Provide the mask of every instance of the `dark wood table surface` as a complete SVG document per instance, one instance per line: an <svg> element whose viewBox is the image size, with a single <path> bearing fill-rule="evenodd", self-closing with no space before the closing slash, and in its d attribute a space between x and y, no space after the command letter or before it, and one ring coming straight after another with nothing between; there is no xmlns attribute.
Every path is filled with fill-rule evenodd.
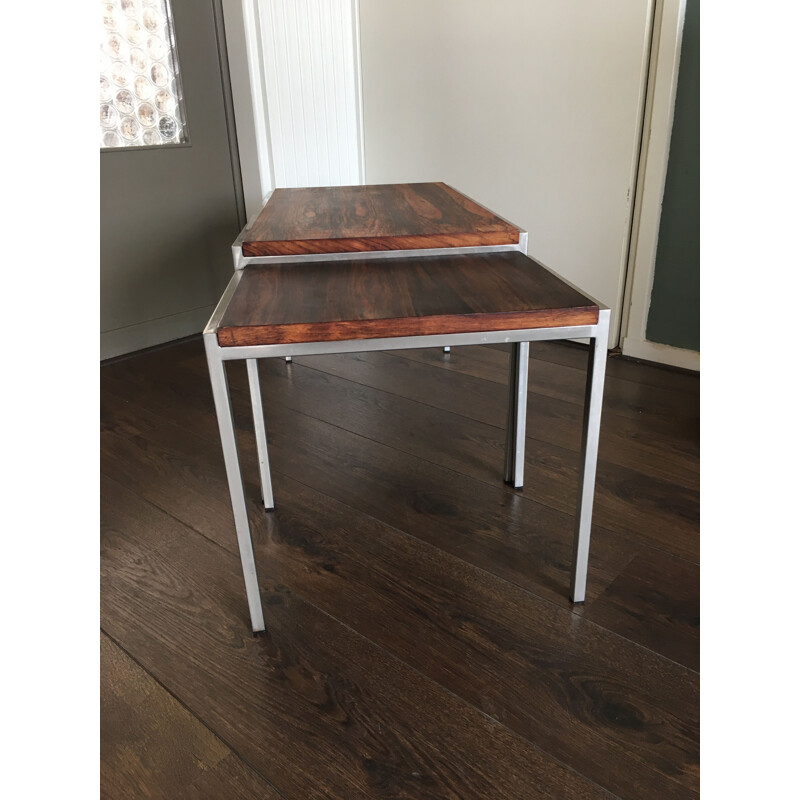
<svg viewBox="0 0 800 800"><path fill-rule="evenodd" d="M276 189L255 221L244 233L241 243L243 257L382 251L506 245L519 243L521 230L444 183L416 183L334 187Z"/></svg>
<svg viewBox="0 0 800 800"><path fill-rule="evenodd" d="M216 332L220 346L257 345L523 329L596 324L599 306L519 251L418 257L410 256L372 260L345 260L292 264L250 265L245 268Z"/></svg>

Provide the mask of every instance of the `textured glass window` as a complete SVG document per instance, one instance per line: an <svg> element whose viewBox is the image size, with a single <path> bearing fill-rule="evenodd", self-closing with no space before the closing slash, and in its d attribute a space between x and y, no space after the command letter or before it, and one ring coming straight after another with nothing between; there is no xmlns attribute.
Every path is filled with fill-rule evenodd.
<svg viewBox="0 0 800 800"><path fill-rule="evenodd" d="M112 148L185 143L188 139L172 18L169 0L101 0L100 83L100 132L101 148Z"/></svg>

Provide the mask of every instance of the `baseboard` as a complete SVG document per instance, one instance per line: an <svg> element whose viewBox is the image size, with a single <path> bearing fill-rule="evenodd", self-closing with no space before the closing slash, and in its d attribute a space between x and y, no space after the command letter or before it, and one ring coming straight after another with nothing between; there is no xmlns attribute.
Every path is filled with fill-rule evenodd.
<svg viewBox="0 0 800 800"><path fill-rule="evenodd" d="M101 332L101 361L185 337L202 331L214 309L214 304L209 306L195 309L129 326L112 330Z"/></svg>
<svg viewBox="0 0 800 800"><path fill-rule="evenodd" d="M626 356L700 372L700 353L692 350L678 348L658 343L647 341L641 341L625 338L622 343L622 354Z"/></svg>

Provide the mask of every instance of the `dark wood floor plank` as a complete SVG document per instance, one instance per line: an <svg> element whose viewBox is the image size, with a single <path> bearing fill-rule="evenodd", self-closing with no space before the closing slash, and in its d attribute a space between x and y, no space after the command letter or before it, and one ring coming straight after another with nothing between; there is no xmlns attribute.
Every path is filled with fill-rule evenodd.
<svg viewBox="0 0 800 800"><path fill-rule="evenodd" d="M101 635L101 797L116 800L155 798L171 799L212 797L203 788L213 782L211 775L229 776L241 786L249 788L249 793L237 795L243 799L279 800L278 793L250 770L206 727L194 717L152 677L105 635ZM147 526L132 525L131 529L146 536ZM118 527L129 524L127 519L119 518L116 522ZM145 514L152 517L152 509L142 508ZM225 797L238 797L233 792Z"/></svg>
<svg viewBox="0 0 800 800"><path fill-rule="evenodd" d="M431 526L447 533L453 551L491 569L501 568L504 576L528 586L525 576L529 570L549 577L534 590L546 588L558 603L565 599L571 553L572 519L520 501L517 494L500 483L477 485L434 465L403 457L398 452L302 416L294 416L276 403L269 424L273 470L282 471L423 538L430 536ZM216 424L207 387L192 384L188 377L179 381L188 392L172 394L168 383L129 382L116 387L122 395L139 398L139 404L158 409L168 418L195 431L205 430L212 445L211 463L222 481L222 461L216 454ZM619 545L619 532L594 529L590 597L615 577L626 562L619 556L636 553L636 544ZM204 519L211 492L205 480L197 480L199 497L188 513ZM681 543L677 521L652 528L669 538L664 545L674 549ZM529 476L540 495L554 488L537 475L538 466L534 460ZM248 397L237 397L243 431L250 429ZM468 456L482 465L488 481L499 468L500 450L494 468L472 452ZM569 495L559 500L569 511L577 479L574 473L566 476ZM690 530L683 548L690 556L696 551L696 530ZM251 495L258 495L252 463L245 473ZM198 456L187 452L184 473L197 471ZM253 455L253 438L246 434L242 439L243 453ZM122 448L130 448L136 434L125 434L117 438ZM185 444L175 432L171 446L181 452ZM120 456L121 465L136 463L136 456ZM455 432L451 442L460 446L466 441ZM381 425L391 426L391 419L377 413ZM408 430L400 418L401 438L408 438ZM168 464L173 456L166 454L159 459ZM154 490L165 492L160 482ZM450 440L441 445L446 451Z"/></svg>
<svg viewBox="0 0 800 800"><path fill-rule="evenodd" d="M586 611L585 617L645 645L694 670L700 669L699 593L699 567L686 562L670 559L653 558L646 552L637 555L600 597Z"/></svg>
<svg viewBox="0 0 800 800"><path fill-rule="evenodd" d="M230 545L233 520L230 504L219 495L228 486L222 460L213 461L213 442L171 425L160 423L155 415L105 392L101 402L101 473L111 480L109 484L136 488L138 493L156 507L168 510L171 515L195 528L219 544ZM259 490L250 477L245 482L248 496L256 496ZM247 475L251 461L243 462L243 470ZM245 448L243 456L250 455ZM107 561L103 569L110 568Z"/></svg>
<svg viewBox="0 0 800 800"><path fill-rule="evenodd" d="M270 360L261 367L264 396L277 403L369 437L402 452L407 452L498 487L504 456L504 435L490 426L380 391L364 390L292 367L291 379L280 361ZM697 483L687 480L688 488L649 474L641 469L618 466L603 459L599 466L594 521L598 526L627 532L651 544L690 559L698 559L699 492ZM526 454L526 484L522 492L523 496L569 514L574 515L577 492L578 454L536 439L529 439ZM534 424L547 426L541 414ZM236 383L243 379L240 371Z"/></svg>
<svg viewBox="0 0 800 800"><path fill-rule="evenodd" d="M475 414L468 401L473 397L479 399L476 408L483 409L499 389L489 381L449 370L429 370L427 366L391 353L353 353L297 357L298 363L415 400L440 403L464 416ZM647 413L647 424L653 433L673 437L674 446L692 455L698 452L698 402L680 402L681 395L665 398L663 392L651 387L627 386L631 381L618 381L619 391L615 393L613 382L603 397L603 416L615 414L637 420ZM534 409L533 401L538 394L583 405L585 372L540 361L537 375L532 372L529 377L529 408ZM502 416L493 420L494 424L503 425Z"/></svg>
<svg viewBox="0 0 800 800"><path fill-rule="evenodd" d="M697 489L689 489L635 470L601 462L597 476L593 524L605 529L624 532L639 541L695 563L699 562L699 494ZM530 440L527 446L526 465L531 464L523 494L556 509L573 515L578 475L578 465L572 453Z"/></svg>
<svg viewBox="0 0 800 800"><path fill-rule="evenodd" d="M280 794L253 770L234 754L230 754L217 763L214 768L205 772L187 788L183 796L187 800L271 800L286 797Z"/></svg>
<svg viewBox="0 0 800 800"><path fill-rule="evenodd" d="M617 351L610 351L607 363L607 376L634 381L644 385L654 386L686 393L694 396L699 395L700 373L646 362L623 356ZM566 341L532 343L532 358L585 370L589 346L580 342ZM507 350L507 344L486 345L487 349Z"/></svg>
<svg viewBox="0 0 800 800"><path fill-rule="evenodd" d="M347 373L345 379L452 412L476 421L504 430L507 392L480 381L464 384L455 376L439 379L424 372L410 376L414 382L392 381L387 386L385 372L392 369L391 355L384 353L380 364L385 369L359 368L361 353L349 356L327 356L322 362L325 374L338 376L342 359L355 361L347 369L357 368L358 374ZM611 414L604 414L601 430L601 460L668 480L690 490L699 485L699 463L696 430L693 438L680 447L674 431L662 434L654 432L650 417L644 412L640 419L624 418ZM579 451L582 407L537 393L534 388L529 399L528 438L546 442L575 452ZM174 362L152 361L153 369L170 370L179 364L194 369L205 383L208 379L201 341L191 344L179 347ZM286 365L282 359L267 359L259 362L263 373L279 376L278 364L290 381L295 381L293 370L302 360ZM125 363L105 369L104 376L113 376L115 370L126 369ZM244 390L244 379L233 373L233 384ZM487 348L457 348L461 350L495 352ZM441 351L429 350L437 357L442 357ZM459 400L464 396L470 399L468 403Z"/></svg>
<svg viewBox="0 0 800 800"><path fill-rule="evenodd" d="M478 388L476 408L439 409L441 386L432 378L433 400L382 389L397 356L386 356L378 363L357 366L359 380L276 360L262 364L262 380L278 510L269 516L258 510L257 472L244 370L237 364L230 373L261 582L268 594L289 597L293 625L298 603L316 619L316 607L358 633L579 772L624 797L695 797L697 770L697 568L666 552L697 558L696 441L684 422L643 409L638 419L612 413L612 460L602 460L598 502L612 529L594 526L588 603L580 611L566 602L571 536L569 487L575 479L574 450L534 438L528 440L527 487L522 495L492 481L502 465L502 427L482 418L491 406ZM168 677L183 668L177 645L160 642L154 619L139 620L147 605L159 620L167 609L196 620L211 612L211 602L195 603L191 581L172 575L172 567L206 570L193 561L196 547L186 548L184 522L235 555L235 538L202 347L198 340L104 367L102 453L104 506L116 509L103 527L103 586L115 584L117 620ZM243 786L255 777L242 762L224 758L196 784L197 797L211 797L243 767ZM395 788L394 760L387 780L334 796L456 796L444 772L438 795ZM323 670L338 685L340 669L327 670L329 650L296 640L287 621L285 647ZM468 387L492 383L490 355L486 374L461 375L412 358L414 368L456 379L458 396ZM240 573L234 568L225 611L244 631L247 617ZM231 646L229 637L212 634L225 624L218 620L190 653ZM642 441L625 455L619 424L634 426ZM646 442L660 458L654 471L642 451L626 461ZM536 401L581 409L569 400L533 394ZM672 435L680 450L672 466L667 452ZM545 438L554 423L538 408ZM332 633L328 645L342 653L339 633ZM558 364L559 348L543 354ZM557 391L572 391L567 377ZM571 430L558 411L562 432ZM215 721L209 726L228 742ZM572 796L561 786L554 796Z"/></svg>
<svg viewBox="0 0 800 800"><path fill-rule="evenodd" d="M307 414L474 478L513 494L499 483L503 461L504 434L491 426L370 388L295 365L287 368L282 361L274 359L261 363L262 390L267 402L267 429L283 424L274 418L278 406L295 409ZM600 460L594 521L598 526L628 533L654 546L686 558L697 560L699 504L697 484L685 479L692 489ZM577 489L577 454L530 438L526 455L526 484L522 495L570 515L574 514ZM121 368L107 378L108 385L122 395L138 390L130 384L137 379L129 370L123 377ZM199 396L206 382L202 360L194 361L197 377L193 394ZM242 369L230 369L231 384L246 394L246 379ZM175 401L173 419L178 419L178 410L198 398ZM535 424L547 425L541 414ZM243 423L250 425L246 415L242 416Z"/></svg>
<svg viewBox="0 0 800 800"><path fill-rule="evenodd" d="M281 473L320 490L362 512L375 517L426 540L433 540L451 553L494 572L561 605L567 605L572 542L572 518L507 491L483 484L303 415L282 411L271 437L271 467L274 474ZM213 439L211 410L205 412L206 440L192 436L190 429L169 425L139 407L107 394L103 401L104 428L100 446L111 477L128 486L138 485L146 498L161 508L172 508L175 515L213 539L219 535L216 515L230 513L220 447ZM587 598L594 598L615 578L636 552L636 547L617 534L595 528ZM252 437L245 434L239 439L247 496L258 498L256 455ZM281 502L276 480L276 498Z"/></svg>
<svg viewBox="0 0 800 800"><path fill-rule="evenodd" d="M103 624L142 664L288 798L439 798L600 797L608 795L525 741L295 595L286 586L263 580L267 635L253 638L241 613L241 574L236 557L187 529L185 540L126 563L103 582Z"/></svg>
<svg viewBox="0 0 800 800"><path fill-rule="evenodd" d="M100 500L102 509L114 507L114 515L101 515L100 548L100 568L101 576L125 562L131 552L138 554L155 549L175 540L180 534L180 525L169 517L158 513L150 506L143 506L120 484L101 473L100 484ZM143 520L139 515L145 515Z"/></svg>
<svg viewBox="0 0 800 800"><path fill-rule="evenodd" d="M284 499L276 514L263 515L253 500L250 511L261 576L298 590L333 615L386 648L599 783L631 797L646 796L663 783L662 796L670 796L668 787L675 778L658 770L659 762L682 765L682 781L692 784L696 745L685 719L694 712L695 678L626 642L604 638L591 623L577 628L570 615L502 583L374 520L357 518L350 509L276 474L276 487ZM172 482L165 486L167 497L173 496L178 486ZM626 697L624 714L617 706L620 696ZM227 546L233 548L233 535L228 536Z"/></svg>
<svg viewBox="0 0 800 800"><path fill-rule="evenodd" d="M197 334L180 340L107 360L101 363L100 374L101 382L106 374L112 373L122 365L139 364L138 368L145 364L154 368L168 364L172 366L194 360L198 354L204 351L202 334Z"/></svg>
<svg viewBox="0 0 800 800"><path fill-rule="evenodd" d="M696 784L697 750L697 677L592 625L575 624L567 610L557 609L429 545L372 520L355 517L352 510L291 481L283 490L288 502L273 515L255 516L256 550L269 577L284 582L336 617L590 778L621 796L678 796Z"/></svg>
<svg viewBox="0 0 800 800"><path fill-rule="evenodd" d="M699 414L699 393L661 386L654 386L617 377L607 368L602 410L616 423L631 419L638 422L644 414L650 424L653 417L674 425L678 423L684 431L696 431ZM446 353L434 348L415 350L393 350L388 355L452 372L508 386L508 351L483 346L479 347L457 347ZM541 402L540 397L583 405L588 357L588 353L580 353L579 366L571 366L537 358L538 346L546 343L532 342L529 370L529 391L536 396L536 408ZM696 424L686 425L687 420ZM614 362L612 357L606 364Z"/></svg>
<svg viewBox="0 0 800 800"><path fill-rule="evenodd" d="M478 461L488 469L483 475L493 483L498 479L494 463L503 464L504 433L498 425L448 412L446 416L436 413L437 406L422 408L400 396L347 382L328 372L304 371L298 363L287 366L281 359L265 359L260 364L264 395L267 402L267 418L271 402L284 402L290 407L360 432L365 423L377 432L383 418L388 422L382 428L389 434L396 431L400 436L392 443L371 433L365 434L398 448L416 452L413 448L427 444L437 452L442 452L437 440L444 440L449 448L442 453L454 457L447 465L455 469L476 462L476 451L485 453ZM670 449L667 458L661 458L663 452L656 443L631 437L628 433L615 431L612 417L602 433L601 470L618 476L617 482L627 480L631 470L652 478L655 486L659 479L666 479L666 492L675 484L695 495L699 480L697 459L678 455ZM541 441L540 449L555 453L567 463L578 463L574 453L579 449L582 408L558 401L537 398L531 402L529 414L530 441ZM501 416L507 391L495 390L482 416L495 419ZM207 381L204 361L199 357L185 362L196 371L202 381ZM246 381L242 371L232 371L230 381L235 388L247 392ZM393 417L410 420L404 428L389 423ZM440 434L432 437L425 427L431 421ZM461 455L462 445L474 450L465 460ZM572 511L575 504L570 500L567 510ZM532 479L528 486L535 486L538 480ZM384 416L374 413L380 407ZM572 451L558 455L560 449Z"/></svg>

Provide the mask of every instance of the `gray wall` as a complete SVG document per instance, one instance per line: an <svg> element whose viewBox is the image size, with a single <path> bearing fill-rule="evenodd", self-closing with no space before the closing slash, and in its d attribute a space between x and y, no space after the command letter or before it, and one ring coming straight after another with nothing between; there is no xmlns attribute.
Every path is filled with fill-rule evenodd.
<svg viewBox="0 0 800 800"><path fill-rule="evenodd" d="M674 120L660 226L653 286L646 335L648 340L686 349L700 351L700 261L699 254L700 230L699 129L699 49L700 27L699 0L688 0L684 27Z"/></svg>
<svg viewBox="0 0 800 800"><path fill-rule="evenodd" d="M229 91L218 46L219 29L214 15L220 13L217 0L172 0L190 141L188 146L100 152L101 214L100 224L101 360L176 339L202 330L233 271L230 246L242 226L243 212L235 142L229 134L225 94Z"/></svg>

